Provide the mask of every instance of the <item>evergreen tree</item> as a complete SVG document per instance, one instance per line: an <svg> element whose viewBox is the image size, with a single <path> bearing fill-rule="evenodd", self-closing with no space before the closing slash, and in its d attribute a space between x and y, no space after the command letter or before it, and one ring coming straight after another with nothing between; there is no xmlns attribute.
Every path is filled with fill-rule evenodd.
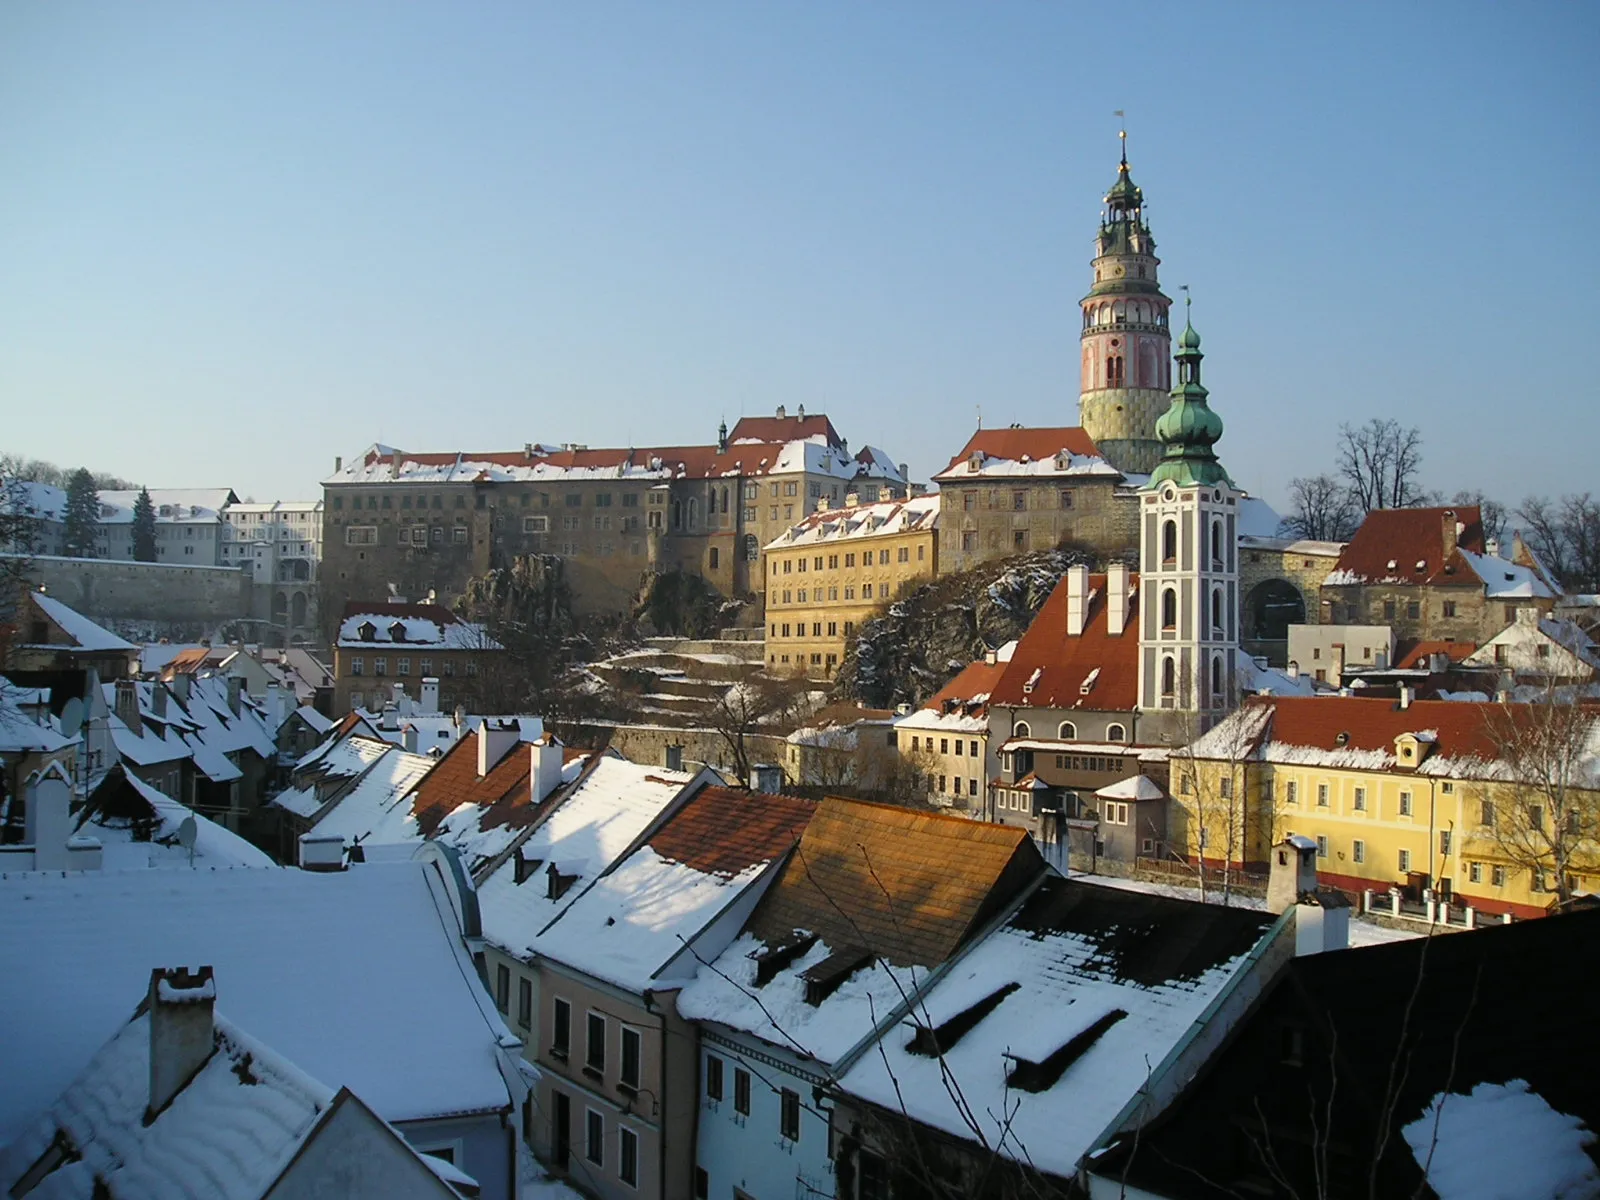
<svg viewBox="0 0 1600 1200"><path fill-rule="evenodd" d="M156 516L155 509L147 488L141 488L135 502L133 512L132 535L134 561L155 562L157 557L156 536Z"/></svg>
<svg viewBox="0 0 1600 1200"><path fill-rule="evenodd" d="M99 515L100 503L93 476L87 469L79 468L68 478L64 523L63 551L67 556L85 558L94 556L96 531Z"/></svg>

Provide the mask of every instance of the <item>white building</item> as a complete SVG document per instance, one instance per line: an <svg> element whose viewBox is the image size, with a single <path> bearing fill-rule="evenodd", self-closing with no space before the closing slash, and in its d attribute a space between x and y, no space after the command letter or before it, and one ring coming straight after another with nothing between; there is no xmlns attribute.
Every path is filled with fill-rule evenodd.
<svg viewBox="0 0 1600 1200"><path fill-rule="evenodd" d="M221 561L221 511L238 499L230 488L212 489L153 489L149 492L155 512L156 538L156 561L182 563L188 565L218 565ZM100 491L100 517L96 532L96 557L117 560L134 560L133 534L134 507L140 494L138 490Z"/></svg>
<svg viewBox="0 0 1600 1200"><path fill-rule="evenodd" d="M257 587L271 587L270 616L273 639L290 646L316 640L318 632L317 586L322 553L322 500L232 503L222 510L222 536L219 561L222 565L248 568Z"/></svg>

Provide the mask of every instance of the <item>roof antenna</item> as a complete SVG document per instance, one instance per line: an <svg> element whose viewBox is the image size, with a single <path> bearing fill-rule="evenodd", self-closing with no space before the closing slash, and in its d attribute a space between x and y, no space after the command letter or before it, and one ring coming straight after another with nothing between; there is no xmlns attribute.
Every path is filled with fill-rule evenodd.
<svg viewBox="0 0 1600 1200"><path fill-rule="evenodd" d="M982 428L982 413L981 404L976 406L977 420L977 428L981 430Z"/></svg>
<svg viewBox="0 0 1600 1200"><path fill-rule="evenodd" d="M1126 154L1125 110L1115 110L1114 114L1122 123L1122 128L1119 129L1119 137L1121 144L1121 166L1125 171L1128 166L1128 162Z"/></svg>

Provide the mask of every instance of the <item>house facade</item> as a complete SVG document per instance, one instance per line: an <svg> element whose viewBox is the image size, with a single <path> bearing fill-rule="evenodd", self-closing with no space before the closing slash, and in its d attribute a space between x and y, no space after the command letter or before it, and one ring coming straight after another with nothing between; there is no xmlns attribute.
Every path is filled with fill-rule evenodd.
<svg viewBox="0 0 1600 1200"><path fill-rule="evenodd" d="M409 700L420 701L426 691L437 709L449 710L473 700L480 673L501 648L481 625L463 620L447 608L432 604L375 603L352 601L346 605L334 642L333 703L336 716L363 707L380 710L398 687ZM429 681L437 685L437 700L433 701Z"/></svg>
<svg viewBox="0 0 1600 1200"><path fill-rule="evenodd" d="M256 586L270 595L267 640L280 646L301 646L321 643L318 603L318 575L322 556L323 500L230 504L222 510L220 565L249 568Z"/></svg>

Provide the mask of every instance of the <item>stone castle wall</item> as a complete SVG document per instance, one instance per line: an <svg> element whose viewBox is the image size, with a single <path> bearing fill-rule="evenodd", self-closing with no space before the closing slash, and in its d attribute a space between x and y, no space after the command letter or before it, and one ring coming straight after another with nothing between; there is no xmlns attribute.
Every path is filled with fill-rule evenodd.
<svg viewBox="0 0 1600 1200"><path fill-rule="evenodd" d="M39 556L30 560L29 581L85 616L129 636L167 637L173 640L193 640L230 625L247 638L267 625L270 587L256 588L249 570L244 568Z"/></svg>

